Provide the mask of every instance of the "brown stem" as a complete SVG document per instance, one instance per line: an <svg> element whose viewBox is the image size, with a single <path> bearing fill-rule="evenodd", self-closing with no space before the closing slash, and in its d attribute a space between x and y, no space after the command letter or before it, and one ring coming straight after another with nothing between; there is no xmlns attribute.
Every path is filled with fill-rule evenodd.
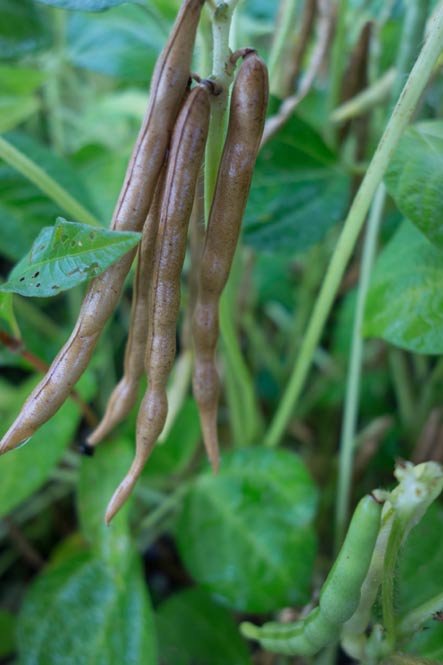
<svg viewBox="0 0 443 665"><path fill-rule="evenodd" d="M21 530L15 525L11 518L5 516L3 520L9 532L10 539L18 551L32 568L38 571L43 567L45 563L44 560L40 554L28 540Z"/></svg>
<svg viewBox="0 0 443 665"><path fill-rule="evenodd" d="M26 348L21 340L8 334L8 333L0 329L0 342L12 352L18 355L31 365L35 370L42 373L46 373L48 369L48 365L41 359ZM89 406L82 398L76 390L72 390L70 395L73 400L78 406L87 424L92 428L96 426L98 422L97 416Z"/></svg>

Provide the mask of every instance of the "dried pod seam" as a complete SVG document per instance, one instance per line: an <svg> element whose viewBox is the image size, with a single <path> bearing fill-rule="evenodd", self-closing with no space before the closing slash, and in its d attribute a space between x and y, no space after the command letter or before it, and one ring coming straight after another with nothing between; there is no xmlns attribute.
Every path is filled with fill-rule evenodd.
<svg viewBox="0 0 443 665"><path fill-rule="evenodd" d="M179 115L173 137L167 169L165 189L159 229L156 243L154 272L149 294L148 331L145 365L148 376L148 387L140 406L137 422L136 455L128 473L114 494L108 506L105 518L107 524L129 496L163 428L167 413L166 383L175 358L176 346L176 329L180 300L180 279L186 248L188 225L208 131L210 108L208 87L203 84L192 90Z"/></svg>
<svg viewBox="0 0 443 665"><path fill-rule="evenodd" d="M149 104L126 174L125 183L116 206L111 227L116 230L140 230L148 213L173 126L188 84L195 35L204 0L184 0L168 42L159 57L153 74ZM59 409L86 368L99 337L118 300L124 280L129 270L135 254L135 249L92 281L84 299L76 325L71 335L54 360L46 375L25 403L19 415L0 442L0 453L7 452L23 443Z"/></svg>
<svg viewBox="0 0 443 665"><path fill-rule="evenodd" d="M198 295L193 318L193 333L195 349L195 366L193 380L193 391L199 408L204 440L210 462L216 472L219 464L217 417L219 390L219 381L215 363L215 354L219 333L218 307L221 294L226 284L237 244L256 159L263 131L268 99L268 79L266 65L253 51L246 54L237 74L232 93L228 128L211 207L200 269Z"/></svg>

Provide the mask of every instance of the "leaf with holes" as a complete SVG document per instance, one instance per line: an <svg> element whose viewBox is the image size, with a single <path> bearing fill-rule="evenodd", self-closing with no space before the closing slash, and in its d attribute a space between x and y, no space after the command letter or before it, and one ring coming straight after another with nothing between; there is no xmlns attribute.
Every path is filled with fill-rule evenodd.
<svg viewBox="0 0 443 665"><path fill-rule="evenodd" d="M25 296L49 297L71 288L101 273L130 250L139 242L141 234L133 232L119 232L94 228L88 225L70 222L59 217L55 226L44 228L35 241L30 251L15 267L11 273L7 282L0 287L1 291L18 293Z"/></svg>

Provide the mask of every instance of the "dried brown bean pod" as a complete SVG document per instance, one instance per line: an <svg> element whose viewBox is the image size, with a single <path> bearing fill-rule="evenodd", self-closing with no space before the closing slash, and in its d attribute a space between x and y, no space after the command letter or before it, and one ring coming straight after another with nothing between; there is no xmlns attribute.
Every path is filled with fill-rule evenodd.
<svg viewBox="0 0 443 665"><path fill-rule="evenodd" d="M210 108L208 89L204 84L192 90L179 115L173 137L167 169L165 189L159 229L156 244L154 274L150 288L148 322L148 339L146 350L145 366L148 376L148 387L140 406L137 422L136 455L128 473L112 497L107 509L105 519L107 524L128 498L163 428L167 413L166 383L175 358L176 346L176 329L180 300L180 279L186 248L188 223L191 213L200 166L202 162L208 129Z"/></svg>
<svg viewBox="0 0 443 665"><path fill-rule="evenodd" d="M193 390L199 409L204 441L209 459L216 472L219 464L217 424L219 381L215 363L215 354L219 333L218 307L220 297L228 278L238 239L255 163L263 131L268 99L268 79L266 65L254 52L246 55L238 71L232 93L228 128L210 212L199 276L199 291L193 319L193 332L195 351L195 366L193 380Z"/></svg>
<svg viewBox="0 0 443 665"><path fill-rule="evenodd" d="M165 180L165 167L159 179L154 199L144 226L142 238L138 251L136 275L134 281L134 288L128 339L126 345L125 351L123 376L111 394L103 418L97 427L87 439L89 445L94 446L98 443L119 423L125 418L137 401L139 384L144 371L144 362L146 343L148 331L148 303L149 285L152 279L154 263L154 251L160 216Z"/></svg>
<svg viewBox="0 0 443 665"><path fill-rule="evenodd" d="M204 0L184 0L169 39L158 60L152 77L151 90L147 111L125 177L125 182L118 200L111 225L111 229L139 231L143 225L152 202L159 173L164 160L171 133L188 84L191 62L196 31ZM92 281L85 296L76 325L70 337L55 358L47 374L30 395L17 418L0 442L0 454L10 450L23 443L61 407L75 384L85 370L101 333L118 300L123 284L135 254L133 250Z"/></svg>

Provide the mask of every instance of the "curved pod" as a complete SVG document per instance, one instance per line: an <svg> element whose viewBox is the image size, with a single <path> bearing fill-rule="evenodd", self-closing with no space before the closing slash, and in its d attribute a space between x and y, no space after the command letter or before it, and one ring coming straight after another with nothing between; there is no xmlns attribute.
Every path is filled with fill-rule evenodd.
<svg viewBox="0 0 443 665"><path fill-rule="evenodd" d="M158 60L153 74L148 108L129 163L124 184L118 200L111 225L111 229L138 231L142 228L151 205L159 173L164 160L171 133L188 84L196 30L204 0L184 0L171 34ZM26 401L19 415L0 442L0 453L5 453L23 443L61 407L75 384L86 369L99 337L119 298L124 280L128 273L135 254L133 250L92 281L84 298L76 325L71 335L54 360L45 376Z"/></svg>
<svg viewBox="0 0 443 665"><path fill-rule="evenodd" d="M199 408L204 440L208 456L213 467L216 472L219 464L217 421L219 382L215 362L215 354L219 333L218 307L221 294L227 282L239 236L241 224L248 196L257 155L264 127L268 98L268 79L266 66L254 51L245 56L236 77L231 98L229 123L212 202L198 280L198 295L193 318L193 334L195 350L195 366L193 380L193 392Z"/></svg>
<svg viewBox="0 0 443 665"><path fill-rule="evenodd" d="M152 280L149 291L148 324L148 338L146 348L145 366L148 377L148 387L140 406L137 421L136 455L128 473L112 497L107 510L105 520L109 522L129 496L163 428L167 413L166 383L175 358L176 346L176 329L180 300L180 280L186 248L188 224L192 209L198 176L203 158L209 123L210 106L208 87L201 85L191 91L178 118L172 142L166 177L165 189L155 252L155 261Z"/></svg>

